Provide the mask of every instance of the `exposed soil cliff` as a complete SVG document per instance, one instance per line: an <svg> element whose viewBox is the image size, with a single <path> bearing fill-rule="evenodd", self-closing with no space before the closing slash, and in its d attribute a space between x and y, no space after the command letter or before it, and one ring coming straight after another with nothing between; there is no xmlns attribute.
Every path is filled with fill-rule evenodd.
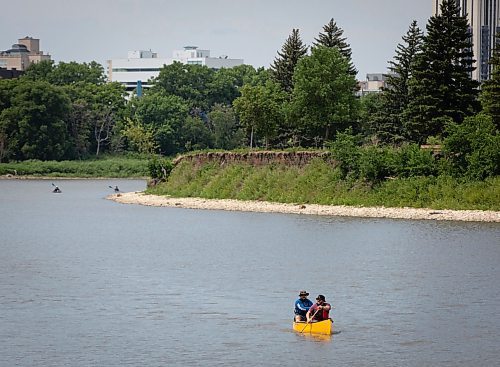
<svg viewBox="0 0 500 367"><path fill-rule="evenodd" d="M301 167L306 165L316 158L320 158L334 165L335 163L330 152L324 151L309 151L287 152L263 151L255 151L253 152L244 152L240 153L230 152L211 152L179 156L172 162L176 165L183 161L189 161L197 165L213 162L222 165L232 163L247 163L256 166L274 164L281 164L291 166L297 166Z"/></svg>

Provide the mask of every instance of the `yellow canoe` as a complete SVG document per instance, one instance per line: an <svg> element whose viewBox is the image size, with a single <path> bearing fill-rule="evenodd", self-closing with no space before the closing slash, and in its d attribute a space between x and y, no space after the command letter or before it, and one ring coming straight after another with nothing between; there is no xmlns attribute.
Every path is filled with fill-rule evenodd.
<svg viewBox="0 0 500 367"><path fill-rule="evenodd" d="M293 327L294 331L305 333L319 334L328 335L332 335L332 325L333 321L330 319L322 321L310 323L302 322L293 322Z"/></svg>

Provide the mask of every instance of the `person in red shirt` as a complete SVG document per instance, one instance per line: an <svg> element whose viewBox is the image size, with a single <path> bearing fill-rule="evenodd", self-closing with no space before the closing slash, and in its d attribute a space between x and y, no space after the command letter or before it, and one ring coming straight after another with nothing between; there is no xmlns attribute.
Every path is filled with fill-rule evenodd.
<svg viewBox="0 0 500 367"><path fill-rule="evenodd" d="M325 320L329 319L329 312L331 309L331 305L325 301L325 296L320 294L316 298L316 303L311 306L306 314L307 322L316 322Z"/></svg>

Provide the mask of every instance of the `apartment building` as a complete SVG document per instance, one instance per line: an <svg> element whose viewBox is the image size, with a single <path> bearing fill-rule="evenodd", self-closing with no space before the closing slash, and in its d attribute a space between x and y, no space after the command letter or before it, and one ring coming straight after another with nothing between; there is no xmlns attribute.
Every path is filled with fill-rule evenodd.
<svg viewBox="0 0 500 367"><path fill-rule="evenodd" d="M488 63L491 57L495 44L495 34L500 31L500 0L456 0L457 5L460 6L462 15L467 16L472 34L473 50L476 61L475 65L476 69L472 76L475 80L482 81L489 79L491 72L491 67ZM443 0L432 0L433 4L433 15L439 14L440 10L440 6Z"/></svg>
<svg viewBox="0 0 500 367"><path fill-rule="evenodd" d="M17 40L19 41L9 49L4 51L0 51L0 68L10 70L23 71L27 69L30 64L39 62L43 60L50 60L51 56L40 50L40 40L28 36Z"/></svg>
<svg viewBox="0 0 500 367"><path fill-rule="evenodd" d="M176 61L185 64L194 64L203 65L213 69L229 68L243 64L243 59L231 59L226 56L214 57L210 57L210 50L202 50L195 46L187 46L182 50L173 50L173 58L159 58L157 53L150 51L129 51L127 59L113 59L107 61L108 81L116 81L126 86L127 91L132 92L139 86L142 88L147 88L151 87L151 81L158 76L162 67L171 64Z"/></svg>

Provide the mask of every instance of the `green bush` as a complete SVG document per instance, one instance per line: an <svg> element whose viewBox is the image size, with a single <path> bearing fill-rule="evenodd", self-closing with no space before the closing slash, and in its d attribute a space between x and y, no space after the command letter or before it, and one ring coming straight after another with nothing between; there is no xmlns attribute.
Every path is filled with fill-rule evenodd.
<svg viewBox="0 0 500 367"><path fill-rule="evenodd" d="M488 177L494 176L500 174L500 135L496 129L490 116L484 114L480 114L475 116L467 118L462 124L452 123L448 124L446 128L448 135L444 140L444 151L449 162L447 167L451 170L448 172L456 177L463 176L471 180L483 180Z"/></svg>
<svg viewBox="0 0 500 367"><path fill-rule="evenodd" d="M432 151L423 149L422 150L418 144L408 144L402 146L400 149L398 159L398 166L397 175L400 177L408 177L429 176L436 175L438 170L437 167L437 162L433 155Z"/></svg>
<svg viewBox="0 0 500 367"><path fill-rule="evenodd" d="M393 176L397 173L396 162L396 153L392 148L386 147L369 146L362 149L359 164L359 177L374 183L382 181L388 177Z"/></svg>
<svg viewBox="0 0 500 367"><path fill-rule="evenodd" d="M359 173L359 168L361 153L360 145L361 141L361 136L357 135L353 135L351 129L347 129L345 132L337 134L336 140L328 144L329 149L333 152L333 157L337 162L343 177L347 177L349 175L353 175L357 177Z"/></svg>
<svg viewBox="0 0 500 367"><path fill-rule="evenodd" d="M95 177L112 177L116 178L139 177L146 177L148 173L146 160L139 158L108 157L100 159L76 161L50 161L28 160L22 162L0 163L0 175L8 174L24 176L72 177L80 177L84 178Z"/></svg>
<svg viewBox="0 0 500 367"><path fill-rule="evenodd" d="M148 165L149 174L152 179L163 180L167 180L173 168L172 160L155 156L149 160Z"/></svg>

